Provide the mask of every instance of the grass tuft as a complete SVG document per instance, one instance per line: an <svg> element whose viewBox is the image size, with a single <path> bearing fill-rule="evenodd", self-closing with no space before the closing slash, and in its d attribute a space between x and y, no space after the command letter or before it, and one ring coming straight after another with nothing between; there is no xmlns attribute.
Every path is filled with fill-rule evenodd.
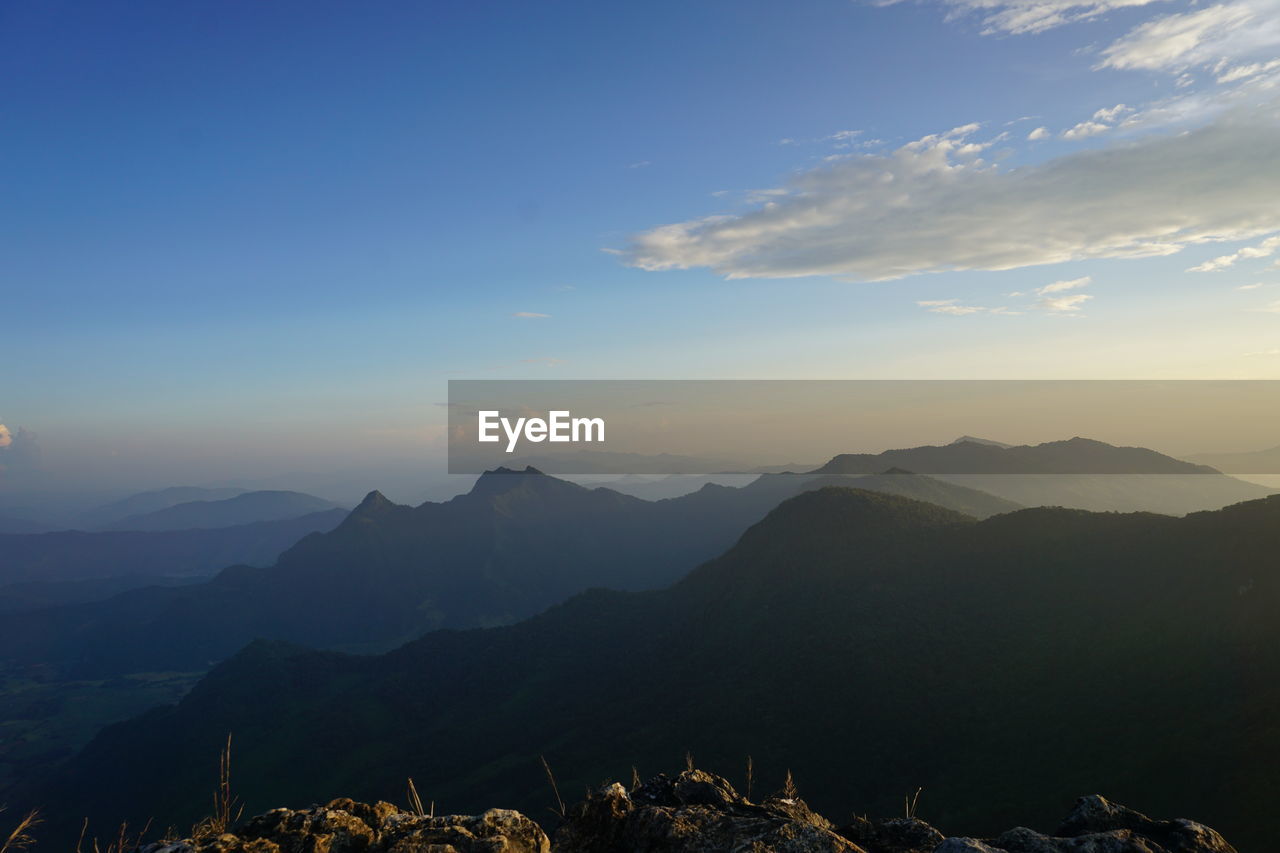
<svg viewBox="0 0 1280 853"><path fill-rule="evenodd" d="M29 832L41 822L38 811L33 810L26 815L0 844L0 853L14 853L27 849L33 845L36 839ZM0 811L5 810L0 806Z"/></svg>
<svg viewBox="0 0 1280 853"><path fill-rule="evenodd" d="M567 812L565 805L561 796L553 773L545 757L540 755L540 759L556 800L556 808L552 809L553 813L557 814L562 820L566 818Z"/></svg>

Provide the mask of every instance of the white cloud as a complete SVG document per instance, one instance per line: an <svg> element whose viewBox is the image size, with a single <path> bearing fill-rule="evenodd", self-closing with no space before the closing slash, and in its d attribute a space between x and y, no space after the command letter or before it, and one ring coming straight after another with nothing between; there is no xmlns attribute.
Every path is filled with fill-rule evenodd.
<svg viewBox="0 0 1280 853"><path fill-rule="evenodd" d="M26 428L18 427L12 432L5 424L0 424L0 474L13 475L24 471L28 473L35 471L40 465L41 453L36 434Z"/></svg>
<svg viewBox="0 0 1280 853"><path fill-rule="evenodd" d="M934 313L938 313L961 316L987 311L985 307L958 305L959 299L948 299L946 300L931 300L917 301L917 305L921 306Z"/></svg>
<svg viewBox="0 0 1280 853"><path fill-rule="evenodd" d="M1241 61L1280 48L1280 0L1232 0L1192 11L1166 15L1141 24L1103 50L1099 68L1148 70L1178 73L1197 66L1214 66L1218 72L1225 72L1227 64Z"/></svg>
<svg viewBox="0 0 1280 853"><path fill-rule="evenodd" d="M925 300L917 301L917 305L925 308L931 312L959 316L964 316L981 313L1005 315L1018 315L1023 312L1011 310L1006 306L991 307L959 304L960 299L945 299L943 300Z"/></svg>
<svg viewBox="0 0 1280 853"><path fill-rule="evenodd" d="M1091 294L1080 293L1059 297L1045 297L1038 301L1037 306L1043 310L1056 313L1076 313L1083 303L1093 298Z"/></svg>
<svg viewBox="0 0 1280 853"><path fill-rule="evenodd" d="M1266 305L1254 310L1271 313L1280 313L1280 300L1274 300Z"/></svg>
<svg viewBox="0 0 1280 853"><path fill-rule="evenodd" d="M626 168L631 169L637 169L647 167L651 165L651 161L643 160L628 164Z"/></svg>
<svg viewBox="0 0 1280 853"><path fill-rule="evenodd" d="M1109 108L1101 108L1095 112L1093 118L1100 121L1112 122L1121 115L1132 110L1126 105L1122 103Z"/></svg>
<svg viewBox="0 0 1280 853"><path fill-rule="evenodd" d="M1189 245L1247 239L1280 232L1280 122L1272 111L1223 114L1213 124L1175 135L1152 135L1099 150L1075 152L1040 164L1005 170L979 157L988 144L968 142L972 125L926 137L887 153L862 154L795 175L787 194L742 215L723 215L663 225L636 235L622 255L629 264L648 270L708 267L730 278L827 275L856 280L883 280L942 270L999 270L1093 258L1136 258L1174 254Z"/></svg>
<svg viewBox="0 0 1280 853"><path fill-rule="evenodd" d="M861 130L842 130L825 137L823 141L831 141L839 143L848 143L860 136L865 132Z"/></svg>
<svg viewBox="0 0 1280 853"><path fill-rule="evenodd" d="M785 196L789 194L789 190L785 188L766 188L748 191L745 196L745 202L748 204L759 204L763 203L767 204L779 197Z"/></svg>
<svg viewBox="0 0 1280 853"><path fill-rule="evenodd" d="M1262 356L1276 356L1280 355L1280 348L1273 348L1271 349L1244 353L1247 357Z"/></svg>
<svg viewBox="0 0 1280 853"><path fill-rule="evenodd" d="M1035 292L1039 295L1043 296L1048 294L1057 293L1080 288L1085 287L1092 283L1092 276L1085 276L1074 279L1057 281L1039 288Z"/></svg>
<svg viewBox="0 0 1280 853"><path fill-rule="evenodd" d="M1041 297L1034 305L1037 309L1056 314L1069 314L1078 317L1078 312L1083 303L1093 298L1090 294L1068 292L1089 286L1093 281L1090 275L1073 279L1056 281L1035 289L1035 294Z"/></svg>
<svg viewBox="0 0 1280 853"><path fill-rule="evenodd" d="M1030 142L1047 138L1051 135L1046 127L1041 126L1033 130L1028 134L1027 138Z"/></svg>
<svg viewBox="0 0 1280 853"><path fill-rule="evenodd" d="M1074 139L1085 138L1099 134L1111 129L1109 125L1094 121L1084 121L1063 132L1062 136L1066 139Z"/></svg>
<svg viewBox="0 0 1280 853"><path fill-rule="evenodd" d="M1235 289L1241 291L1246 291L1259 289L1264 285L1261 283L1255 283L1251 284L1241 285Z"/></svg>
<svg viewBox="0 0 1280 853"><path fill-rule="evenodd" d="M1280 70L1280 59L1277 60L1225 67L1217 73L1217 83L1228 83L1246 79Z"/></svg>
<svg viewBox="0 0 1280 853"><path fill-rule="evenodd" d="M1272 256L1280 247L1280 235L1265 240L1256 246L1243 248L1233 253L1216 257L1188 269L1189 272L1214 272L1230 267L1240 260L1262 258Z"/></svg>
<svg viewBox="0 0 1280 853"><path fill-rule="evenodd" d="M1081 316L1078 312L1085 302L1093 298L1091 294L1067 292L1085 287L1092 283L1090 275L1075 279L1058 281L1035 289L1034 294L1041 297L1029 307L1057 315ZM957 298L938 300L918 300L916 304L932 312L958 316L965 316L980 313L1011 315L1022 315L1022 311L1014 310L1006 306L992 307L964 304ZM1010 298L1019 298L1028 295L1018 291L1007 294Z"/></svg>
<svg viewBox="0 0 1280 853"><path fill-rule="evenodd" d="M1132 108L1122 103L1110 108L1102 108L1096 111L1090 119L1079 123L1066 131L1061 135L1067 139L1073 139L1084 138L1102 133L1111 129L1116 119L1125 113L1132 112Z"/></svg>
<svg viewBox="0 0 1280 853"><path fill-rule="evenodd" d="M513 317L519 318L536 319L549 318L551 315L543 313L534 312L520 311L512 314Z"/></svg>
<svg viewBox="0 0 1280 853"><path fill-rule="evenodd" d="M1159 0L943 0L951 10L951 18L968 13L980 15L984 34L1003 33L1017 34L1039 32L1065 24L1094 18L1116 9L1146 5ZM879 5L889 5L900 0L880 0Z"/></svg>

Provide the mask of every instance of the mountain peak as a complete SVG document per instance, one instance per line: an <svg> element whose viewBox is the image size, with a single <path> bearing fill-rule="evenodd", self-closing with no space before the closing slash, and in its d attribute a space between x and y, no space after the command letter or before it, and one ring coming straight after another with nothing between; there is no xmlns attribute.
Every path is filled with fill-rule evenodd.
<svg viewBox="0 0 1280 853"><path fill-rule="evenodd" d="M383 516L389 511L399 506L390 500L378 490L373 490L367 494L358 506L349 513L344 523Z"/></svg>
<svg viewBox="0 0 1280 853"><path fill-rule="evenodd" d="M531 465L526 465L523 470L501 466L487 470L481 474L481 479L495 475L514 475L529 474L546 476L545 473Z"/></svg>
<svg viewBox="0 0 1280 853"><path fill-rule="evenodd" d="M993 440L967 435L962 435L950 443L954 445L967 443L995 447L1006 449L1012 447L1013 445Z"/></svg>
<svg viewBox="0 0 1280 853"><path fill-rule="evenodd" d="M533 490L543 492L568 489L573 491L582 490L581 486L547 474L531 465L520 469L500 466L491 470L487 470L479 476L466 496L485 498L506 494L518 490Z"/></svg>
<svg viewBox="0 0 1280 853"><path fill-rule="evenodd" d="M383 495L380 491L375 489L367 494L360 504L356 507L356 511L370 511L393 505L391 501Z"/></svg>
<svg viewBox="0 0 1280 853"><path fill-rule="evenodd" d="M780 540L839 538L911 528L934 528L974 522L972 517L934 504L882 492L832 485L805 492L781 503L743 537L744 541L748 538L774 537Z"/></svg>

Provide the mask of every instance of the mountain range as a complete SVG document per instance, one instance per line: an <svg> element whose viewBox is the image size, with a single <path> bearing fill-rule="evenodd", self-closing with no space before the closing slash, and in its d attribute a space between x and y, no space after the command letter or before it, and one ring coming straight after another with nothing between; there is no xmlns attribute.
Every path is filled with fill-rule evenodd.
<svg viewBox="0 0 1280 853"><path fill-rule="evenodd" d="M266 570L234 565L204 583L133 590L105 601L14 615L0 624L0 663L52 665L75 677L97 677L143 671L204 669L259 636L320 647L364 651L383 651L435 628L466 628L509 623L541 611L591 586L638 591L666 586L730 545L744 530L788 496L832 482L831 478L770 475L741 490L711 485L681 498L650 502L604 489L589 489L537 472L500 469L481 476L470 492L443 503L427 503L415 508L397 505L374 491L330 533L304 537ZM982 516L1018 508L1010 502L928 478L899 473L855 478L863 487L916 496Z"/></svg>
<svg viewBox="0 0 1280 853"><path fill-rule="evenodd" d="M1256 451L1230 453L1212 453L1200 454L1189 457L1191 461L1211 466L1226 473L1246 475L1280 474L1280 446Z"/></svg>
<svg viewBox="0 0 1280 853"><path fill-rule="evenodd" d="M17 517L0 515L0 535L25 534L34 534L47 532L53 530L56 526L39 521Z"/></svg>
<svg viewBox="0 0 1280 853"><path fill-rule="evenodd" d="M827 475L855 475L899 467L993 494L1026 506L1062 506L1100 511L1147 511L1178 515L1226 506L1276 493L1275 489L1235 479L1211 467L1179 460L1146 448L1117 446L1080 437L1034 445L1009 446L986 440L964 437L951 444L891 450L876 454L840 454L812 473Z"/></svg>
<svg viewBox="0 0 1280 853"><path fill-rule="evenodd" d="M177 503L153 511L130 515L114 521L107 526L113 530L146 531L200 529L207 529L294 518L304 515L339 508L337 504L311 495L290 491L272 490L245 492L227 498L212 500L196 500Z"/></svg>
<svg viewBox="0 0 1280 853"><path fill-rule="evenodd" d="M233 565L204 583L132 590L106 600L18 614L0 624L0 663L50 665L68 676L91 677L157 670L200 671L259 637L348 651L381 652L435 629L493 626L519 621L590 587L635 590L662 588L729 546L746 528L784 500L800 492L829 485L847 485L919 499L980 518L1017 509L1020 505L1073 504L1068 498L1089 492L1088 508L1122 509L1135 499L1162 508L1171 503L1214 506L1268 494L1271 490L1141 448L1121 448L1080 438L1032 446L1007 447L964 440L949 445L839 456L809 474L765 474L741 489L712 484L676 498L648 502L604 488L590 489L528 469L499 469L481 476L469 492L445 502L402 507L373 492L332 532L303 538L265 570ZM179 504L158 512L165 514L279 495L259 492L216 502ZM1006 494L970 488L975 481ZM163 625L166 643L152 641ZM1009 492L1037 500L1009 500Z"/></svg>
<svg viewBox="0 0 1280 853"><path fill-rule="evenodd" d="M589 591L524 622L498 628L436 631L382 656L361 657L259 640L214 669L180 702L103 731L33 802L57 803L73 832L82 814L114 826L122 819L182 824L204 812L220 746L234 732L238 790L249 810L324 801L333 796L397 799L407 776L447 811L477 811L496 801L539 814L550 798L539 756L547 756L564 791L631 776L631 766L673 768L690 752L700 764L740 778L750 755L759 778L779 779L788 768L817 809L839 814L854 806L875 815L901 810L900 794L923 788L931 819L993 834L1006 824L1048 822L1080 791L1102 790L1164 813L1196 813L1247 849L1262 849L1272 834L1268 814L1280 791L1280 732L1273 713L1280 704L1280 566L1280 496L1181 517L1030 508L979 520L934 504L858 489L826 487L785 500L724 553L661 592ZM373 502L362 517L414 512ZM508 508L543 479L526 473Z"/></svg>
<svg viewBox="0 0 1280 853"><path fill-rule="evenodd" d="M236 497L247 490L239 488L213 488L179 486L137 493L81 512L75 517L75 528L85 530L96 530L103 529L123 519L157 512L182 503L201 501L218 501Z"/></svg>
<svg viewBox="0 0 1280 853"><path fill-rule="evenodd" d="M135 587L206 577L229 565L240 564L259 566L269 565L286 549L310 533L332 530L348 513L338 508L293 518L210 529L143 532L137 531L84 532L75 530L23 535L0 535L0 612L95 600Z"/></svg>

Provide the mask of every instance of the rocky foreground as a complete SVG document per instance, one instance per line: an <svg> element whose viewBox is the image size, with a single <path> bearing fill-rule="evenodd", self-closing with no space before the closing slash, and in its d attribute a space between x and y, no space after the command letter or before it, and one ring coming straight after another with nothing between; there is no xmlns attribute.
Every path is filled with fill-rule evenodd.
<svg viewBox="0 0 1280 853"><path fill-rule="evenodd" d="M551 853L600 853L661 851L775 853L1236 853L1235 849L1211 828L1186 819L1156 820L1096 795L1081 798L1052 836L1019 826L992 838L950 837L915 817L872 821L861 817L840 827L811 811L800 798L775 796L755 804L738 794L725 779L696 769L673 776L660 775L630 790L617 783L606 785L567 812L549 838L537 823L516 811L492 809L478 816L427 816L409 813L385 802L371 805L344 799L303 810L277 809L243 822L230 834L151 844L139 853Z"/></svg>

